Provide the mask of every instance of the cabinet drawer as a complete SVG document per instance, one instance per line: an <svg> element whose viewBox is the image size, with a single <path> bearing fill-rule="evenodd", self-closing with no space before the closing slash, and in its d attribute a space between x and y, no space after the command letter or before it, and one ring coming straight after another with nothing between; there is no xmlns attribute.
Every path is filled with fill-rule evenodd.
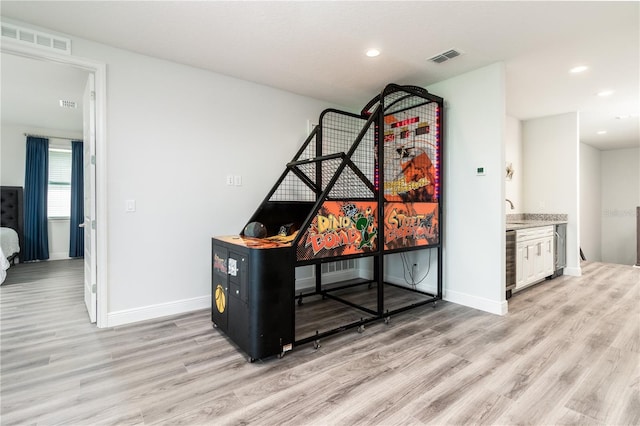
<svg viewBox="0 0 640 426"><path fill-rule="evenodd" d="M552 236L554 235L554 226L552 225L538 227L525 229L516 231L516 242L524 241Z"/></svg>

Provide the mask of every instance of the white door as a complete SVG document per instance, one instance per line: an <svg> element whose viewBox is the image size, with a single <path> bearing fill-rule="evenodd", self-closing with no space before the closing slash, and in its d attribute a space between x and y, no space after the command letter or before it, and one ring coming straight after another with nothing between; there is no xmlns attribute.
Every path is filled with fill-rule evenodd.
<svg viewBox="0 0 640 426"><path fill-rule="evenodd" d="M96 186L95 154L96 150L95 132L95 74L89 73L83 97L83 157L84 165L83 169L84 187L84 222L80 226L84 226L84 298L91 322L95 324L97 316L97 301L96 297L97 275L96 248L96 204L95 200Z"/></svg>

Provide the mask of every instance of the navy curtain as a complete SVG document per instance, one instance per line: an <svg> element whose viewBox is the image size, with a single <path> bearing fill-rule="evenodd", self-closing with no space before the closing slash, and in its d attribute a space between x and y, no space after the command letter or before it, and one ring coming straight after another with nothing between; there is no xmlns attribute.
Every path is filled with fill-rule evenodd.
<svg viewBox="0 0 640 426"><path fill-rule="evenodd" d="M25 183L24 192L24 246L21 256L24 261L49 259L48 238L47 204L48 182L48 139L28 136L26 146Z"/></svg>
<svg viewBox="0 0 640 426"><path fill-rule="evenodd" d="M71 141L72 151L71 184L70 233L69 257L83 257L84 253L84 229L78 226L84 222L84 214L83 169L83 145L82 141Z"/></svg>

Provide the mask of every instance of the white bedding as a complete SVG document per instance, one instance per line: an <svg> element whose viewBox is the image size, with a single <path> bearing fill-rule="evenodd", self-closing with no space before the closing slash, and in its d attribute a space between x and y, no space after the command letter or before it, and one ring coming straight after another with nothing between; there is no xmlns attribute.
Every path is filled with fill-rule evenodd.
<svg viewBox="0 0 640 426"><path fill-rule="evenodd" d="M6 277L6 271L9 267L10 265L4 254L4 253L1 247L0 248L0 285L3 283Z"/></svg>
<svg viewBox="0 0 640 426"><path fill-rule="evenodd" d="M18 235L14 229L3 227L0 230L0 285L4 282L6 275L6 271L10 265L7 259L7 255L9 256L20 251L19 240Z"/></svg>
<svg viewBox="0 0 640 426"><path fill-rule="evenodd" d="M5 255L9 256L20 251L19 240L17 232L13 229L5 227L0 227L0 245Z"/></svg>

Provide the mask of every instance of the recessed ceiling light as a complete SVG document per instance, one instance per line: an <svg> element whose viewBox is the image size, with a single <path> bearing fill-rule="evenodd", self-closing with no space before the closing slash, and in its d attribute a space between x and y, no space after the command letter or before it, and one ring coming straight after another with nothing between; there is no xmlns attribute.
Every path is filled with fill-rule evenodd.
<svg viewBox="0 0 640 426"><path fill-rule="evenodd" d="M585 71L589 68L587 66L581 65L582 66L578 66L571 68L569 72L572 73L580 73Z"/></svg>
<svg viewBox="0 0 640 426"><path fill-rule="evenodd" d="M604 90L602 91L597 93L597 96L602 97L606 97L612 95L614 93L613 90Z"/></svg>
<svg viewBox="0 0 640 426"><path fill-rule="evenodd" d="M366 50L366 56L371 57L376 57L380 55L380 51L377 49L373 48Z"/></svg>
<svg viewBox="0 0 640 426"><path fill-rule="evenodd" d="M607 133L607 131L605 130L602 130L595 132L599 135L603 135Z"/></svg>

